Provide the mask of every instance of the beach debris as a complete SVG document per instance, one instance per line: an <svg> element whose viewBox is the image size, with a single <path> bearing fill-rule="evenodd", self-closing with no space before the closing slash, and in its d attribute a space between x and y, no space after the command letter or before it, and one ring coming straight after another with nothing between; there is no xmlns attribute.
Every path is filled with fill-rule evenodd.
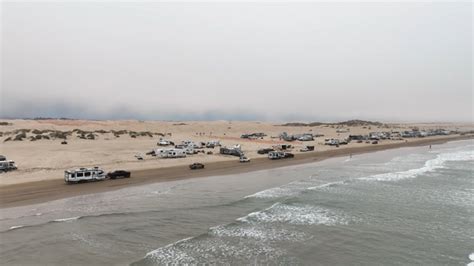
<svg viewBox="0 0 474 266"><path fill-rule="evenodd" d="M138 160L144 160L143 156L139 154L136 154L134 157Z"/></svg>

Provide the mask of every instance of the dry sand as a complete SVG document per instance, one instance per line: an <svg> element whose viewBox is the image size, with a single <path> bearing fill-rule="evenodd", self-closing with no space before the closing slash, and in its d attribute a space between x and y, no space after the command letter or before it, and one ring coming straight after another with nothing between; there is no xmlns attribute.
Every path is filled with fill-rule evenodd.
<svg viewBox="0 0 474 266"><path fill-rule="evenodd" d="M414 145L425 145L441 141L463 138L467 136L444 136L398 141L384 140L377 145L353 142L339 148L323 145L325 138L343 138L351 134L366 134L373 131L399 131L417 127L421 129L431 129L440 128L463 131L474 130L474 124L390 124L389 128L379 127L343 127L351 130L346 133L336 133L336 127L327 126L307 127L284 127L269 123L216 121L212 122L103 121L63 120L3 120L13 124L0 127L0 131L5 132L20 129L51 129L65 131L70 131L77 128L88 131L101 130L126 130L171 133L166 139L179 143L183 140L189 140L206 142L210 140L220 140L224 147L240 143L246 155L252 159L251 164L240 164L237 157L218 155L218 148L213 149L214 155L199 154L177 159L162 159L144 155L156 147L160 136L131 138L128 134L117 138L111 133L101 134L94 140L77 139L76 134L68 137L68 145L60 145L61 140L15 141L2 142L7 136L0 137L0 153L10 159L15 160L18 166L18 170L0 174L1 207L21 205L78 195L121 188L125 186L193 177L236 173L270 168L319 160L333 156ZM63 181L64 169L99 166L108 171L119 169L131 170L133 177L129 179L67 186ZM276 138L280 133L285 131L291 134L308 132L326 135L309 142L291 142L295 147L294 152L298 155L293 159L274 161L267 160L266 155L258 155L256 150L278 144L287 143ZM239 139L242 133L265 132L268 136L261 140L249 140ZM206 163L205 171L190 171L186 166L194 162ZM305 145L316 145L316 152L299 154L298 150ZM139 161L133 156L138 153L145 156L145 160Z"/></svg>

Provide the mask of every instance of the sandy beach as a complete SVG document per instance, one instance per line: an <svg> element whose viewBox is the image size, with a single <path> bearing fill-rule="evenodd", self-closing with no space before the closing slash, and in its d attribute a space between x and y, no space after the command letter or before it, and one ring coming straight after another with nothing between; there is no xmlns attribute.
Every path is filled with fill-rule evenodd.
<svg viewBox="0 0 474 266"><path fill-rule="evenodd" d="M218 148L210 149L214 154L196 154L185 158L167 159L145 156L146 152L156 148L160 135L133 137L126 135L117 137L110 133L97 133L94 140L84 139L73 136L67 136L68 145L60 145L62 139L10 141L3 142L9 135L4 134L0 153L17 162L18 170L0 174L0 200L2 208L43 202L68 197L120 189L128 186L206 176L232 174L313 162L328 158L409 146L429 145L455 140L472 138L472 135L459 135L439 136L401 140L384 140L377 144L351 142L347 145L336 147L324 145L324 138L344 138L351 134L364 134L375 131L401 131L416 127L420 129L434 129L439 128L462 131L472 130L472 124L389 124L382 126L344 126L324 125L312 127L302 126L284 126L267 123L253 122L230 122L226 121L206 122L161 122L115 121L49 120L9 120L7 125L2 127L3 132L25 129L70 131L79 128L86 131L100 131L123 130L161 134L178 144L183 140L203 141L218 140L225 146L240 144L246 155L252 159L250 163L240 164L237 157L220 155ZM66 185L63 180L63 171L68 168L99 166L108 171L116 169L132 170L132 178L119 180L73 185ZM257 150L279 144L290 144L294 147L292 152L296 154L295 158L275 161L269 160L266 155L257 154ZM308 142L296 141L286 142L276 137L282 132L288 132L293 134L309 132L324 135ZM242 139L240 134L262 132L268 135L262 139ZM205 169L197 171L189 170L188 165L194 162L200 162L206 165ZM315 151L302 153L298 151L305 145L315 145ZM146 158L140 162L133 156L140 153Z"/></svg>

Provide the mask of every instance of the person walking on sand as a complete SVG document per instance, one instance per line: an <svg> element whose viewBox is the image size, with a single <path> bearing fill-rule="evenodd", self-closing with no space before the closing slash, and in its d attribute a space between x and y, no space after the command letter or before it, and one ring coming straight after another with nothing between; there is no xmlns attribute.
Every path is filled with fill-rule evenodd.
<svg viewBox="0 0 474 266"><path fill-rule="evenodd" d="M431 149L431 145L429 145L429 149Z"/></svg>

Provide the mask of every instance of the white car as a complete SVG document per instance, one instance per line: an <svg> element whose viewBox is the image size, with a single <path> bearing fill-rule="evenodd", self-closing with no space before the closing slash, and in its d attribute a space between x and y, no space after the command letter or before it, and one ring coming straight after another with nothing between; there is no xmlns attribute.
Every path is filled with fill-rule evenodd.
<svg viewBox="0 0 474 266"><path fill-rule="evenodd" d="M250 162L250 159L244 156L242 158L241 156L239 160L241 163Z"/></svg>

